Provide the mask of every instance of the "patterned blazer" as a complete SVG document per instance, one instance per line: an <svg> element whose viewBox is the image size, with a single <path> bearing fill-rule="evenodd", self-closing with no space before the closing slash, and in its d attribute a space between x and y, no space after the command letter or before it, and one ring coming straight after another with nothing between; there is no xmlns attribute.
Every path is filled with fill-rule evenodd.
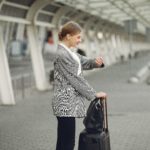
<svg viewBox="0 0 150 150"><path fill-rule="evenodd" d="M84 78L82 73L78 75L77 74L78 70L78 66L79 64L74 60L70 54L63 46L59 45L58 44L57 54L56 58L54 62L54 96L52 102L52 106L54 115L61 117L84 117L86 113L86 109L84 103L85 99L90 100L90 101L96 98L96 91L92 88ZM95 68L99 67L96 64L94 59L88 59L85 57L78 54L81 63L82 69L87 70Z"/></svg>

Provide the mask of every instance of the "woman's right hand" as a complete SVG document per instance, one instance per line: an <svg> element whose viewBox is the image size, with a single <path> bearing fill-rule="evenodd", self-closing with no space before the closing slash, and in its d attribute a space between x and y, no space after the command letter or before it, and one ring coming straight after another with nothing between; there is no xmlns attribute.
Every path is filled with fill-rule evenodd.
<svg viewBox="0 0 150 150"><path fill-rule="evenodd" d="M98 92L96 95L97 99L98 98L106 99L107 98L107 94L104 92Z"/></svg>

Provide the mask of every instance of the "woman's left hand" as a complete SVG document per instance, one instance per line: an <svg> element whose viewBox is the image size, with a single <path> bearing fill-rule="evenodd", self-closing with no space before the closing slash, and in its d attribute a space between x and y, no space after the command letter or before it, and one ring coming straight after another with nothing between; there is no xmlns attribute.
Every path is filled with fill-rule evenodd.
<svg viewBox="0 0 150 150"><path fill-rule="evenodd" d="M102 66L100 65L104 64L103 58L102 57L98 57L95 59L95 63L99 66Z"/></svg>

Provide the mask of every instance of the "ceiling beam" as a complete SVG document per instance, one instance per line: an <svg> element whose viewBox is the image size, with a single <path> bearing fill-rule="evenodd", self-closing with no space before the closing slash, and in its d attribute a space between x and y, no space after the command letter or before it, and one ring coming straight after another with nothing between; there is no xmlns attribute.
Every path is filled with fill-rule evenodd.
<svg viewBox="0 0 150 150"><path fill-rule="evenodd" d="M6 0L0 0L0 12L1 10L1 9L5 1Z"/></svg>
<svg viewBox="0 0 150 150"><path fill-rule="evenodd" d="M13 22L25 24L31 24L31 22L26 19L23 19L14 17L4 16L0 15L0 21Z"/></svg>
<svg viewBox="0 0 150 150"><path fill-rule="evenodd" d="M4 4L9 6L16 7L16 8L28 10L30 7L28 6L23 5L11 2L5 1Z"/></svg>
<svg viewBox="0 0 150 150"><path fill-rule="evenodd" d="M128 15L136 19L144 25L146 26L150 26L150 22L147 20L137 12L136 12L134 7L130 5L127 1L123 0L122 0L124 3L124 5L119 5L118 6L117 1L112 0L108 0L111 4L116 6L116 7L124 12ZM128 10L124 8L126 7L123 7L127 5L128 7L127 6ZM130 13L129 11L130 9Z"/></svg>
<svg viewBox="0 0 150 150"><path fill-rule="evenodd" d="M110 3L109 4L106 0L105 2L95 3L90 2L89 5L90 8L99 8L100 7L111 6Z"/></svg>

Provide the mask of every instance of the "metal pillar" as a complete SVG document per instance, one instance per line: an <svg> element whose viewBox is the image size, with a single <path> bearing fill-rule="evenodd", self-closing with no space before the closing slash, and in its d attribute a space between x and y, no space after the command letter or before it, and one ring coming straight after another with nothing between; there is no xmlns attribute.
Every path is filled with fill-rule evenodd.
<svg viewBox="0 0 150 150"><path fill-rule="evenodd" d="M103 36L104 36L103 40L104 50L105 48L104 52L105 50L104 55L106 63L106 65L110 65L109 51L107 40L106 34L106 30L104 28L103 30Z"/></svg>
<svg viewBox="0 0 150 150"><path fill-rule="evenodd" d="M52 29L53 38L55 47L56 50L57 46L57 45L59 41L58 36L59 29L61 25L62 24L60 24L62 16L66 16L64 15L69 12L70 10L71 12L71 8L68 8L68 6L64 6L60 8L53 18L52 22L51 23L56 27Z"/></svg>
<svg viewBox="0 0 150 150"><path fill-rule="evenodd" d="M52 29L53 38L54 42L54 47L55 45L54 49L56 50L58 43L59 39L58 38L58 29L56 28L54 29Z"/></svg>
<svg viewBox="0 0 150 150"><path fill-rule="evenodd" d="M136 29L137 31L137 21L133 19L134 20L128 20L124 21L125 30L127 31L129 39L129 43L130 55L133 56L134 56L133 45L133 34Z"/></svg>
<svg viewBox="0 0 150 150"><path fill-rule="evenodd" d="M18 24L18 27L16 33L17 31L16 38L18 40L22 40L20 41L24 40L24 35L25 25L23 24Z"/></svg>
<svg viewBox="0 0 150 150"><path fill-rule="evenodd" d="M36 84L36 88L39 90L44 90L48 89L49 85L47 79L46 80L46 75L45 70L44 63L42 55L40 48L40 46L38 42L38 35L36 29L36 25L35 27L37 17L40 10L44 7L52 2L54 0L36 0L32 5L29 10L27 14L27 20L31 22L31 24L27 26L27 31L29 43L31 56L32 64L35 78Z"/></svg>
<svg viewBox="0 0 150 150"><path fill-rule="evenodd" d="M89 33L88 32L91 28L92 24L93 26L93 21L95 21L95 19L94 18L90 18L85 24L83 27L84 31L84 39L86 47L86 50L87 56L93 56L93 52L91 44L93 43L91 43L92 41L90 39Z"/></svg>
<svg viewBox="0 0 150 150"><path fill-rule="evenodd" d="M8 62L6 54L4 42L3 37L3 30L1 25L0 28L0 86L1 100L1 104L8 105L14 105L15 103L13 89L11 80L11 76L10 74Z"/></svg>
<svg viewBox="0 0 150 150"><path fill-rule="evenodd" d="M116 36L117 50L117 57L120 57L121 54L125 53L125 42L121 37L119 32L117 32Z"/></svg>
<svg viewBox="0 0 150 150"><path fill-rule="evenodd" d="M105 61L105 59L106 47L104 41L104 28L102 24L104 23L102 19L96 26L95 29L95 39L99 49L97 54L103 57ZM100 31L102 34L101 40L100 38L99 40L98 34Z"/></svg>
<svg viewBox="0 0 150 150"><path fill-rule="evenodd" d="M36 27L34 25L31 25L27 26L27 31L29 42L30 47L30 51L31 55L33 68L36 84L37 89L40 90L44 90L48 89L48 82L46 78L46 75L44 65L43 59L39 44L38 45L38 40L37 36Z"/></svg>

